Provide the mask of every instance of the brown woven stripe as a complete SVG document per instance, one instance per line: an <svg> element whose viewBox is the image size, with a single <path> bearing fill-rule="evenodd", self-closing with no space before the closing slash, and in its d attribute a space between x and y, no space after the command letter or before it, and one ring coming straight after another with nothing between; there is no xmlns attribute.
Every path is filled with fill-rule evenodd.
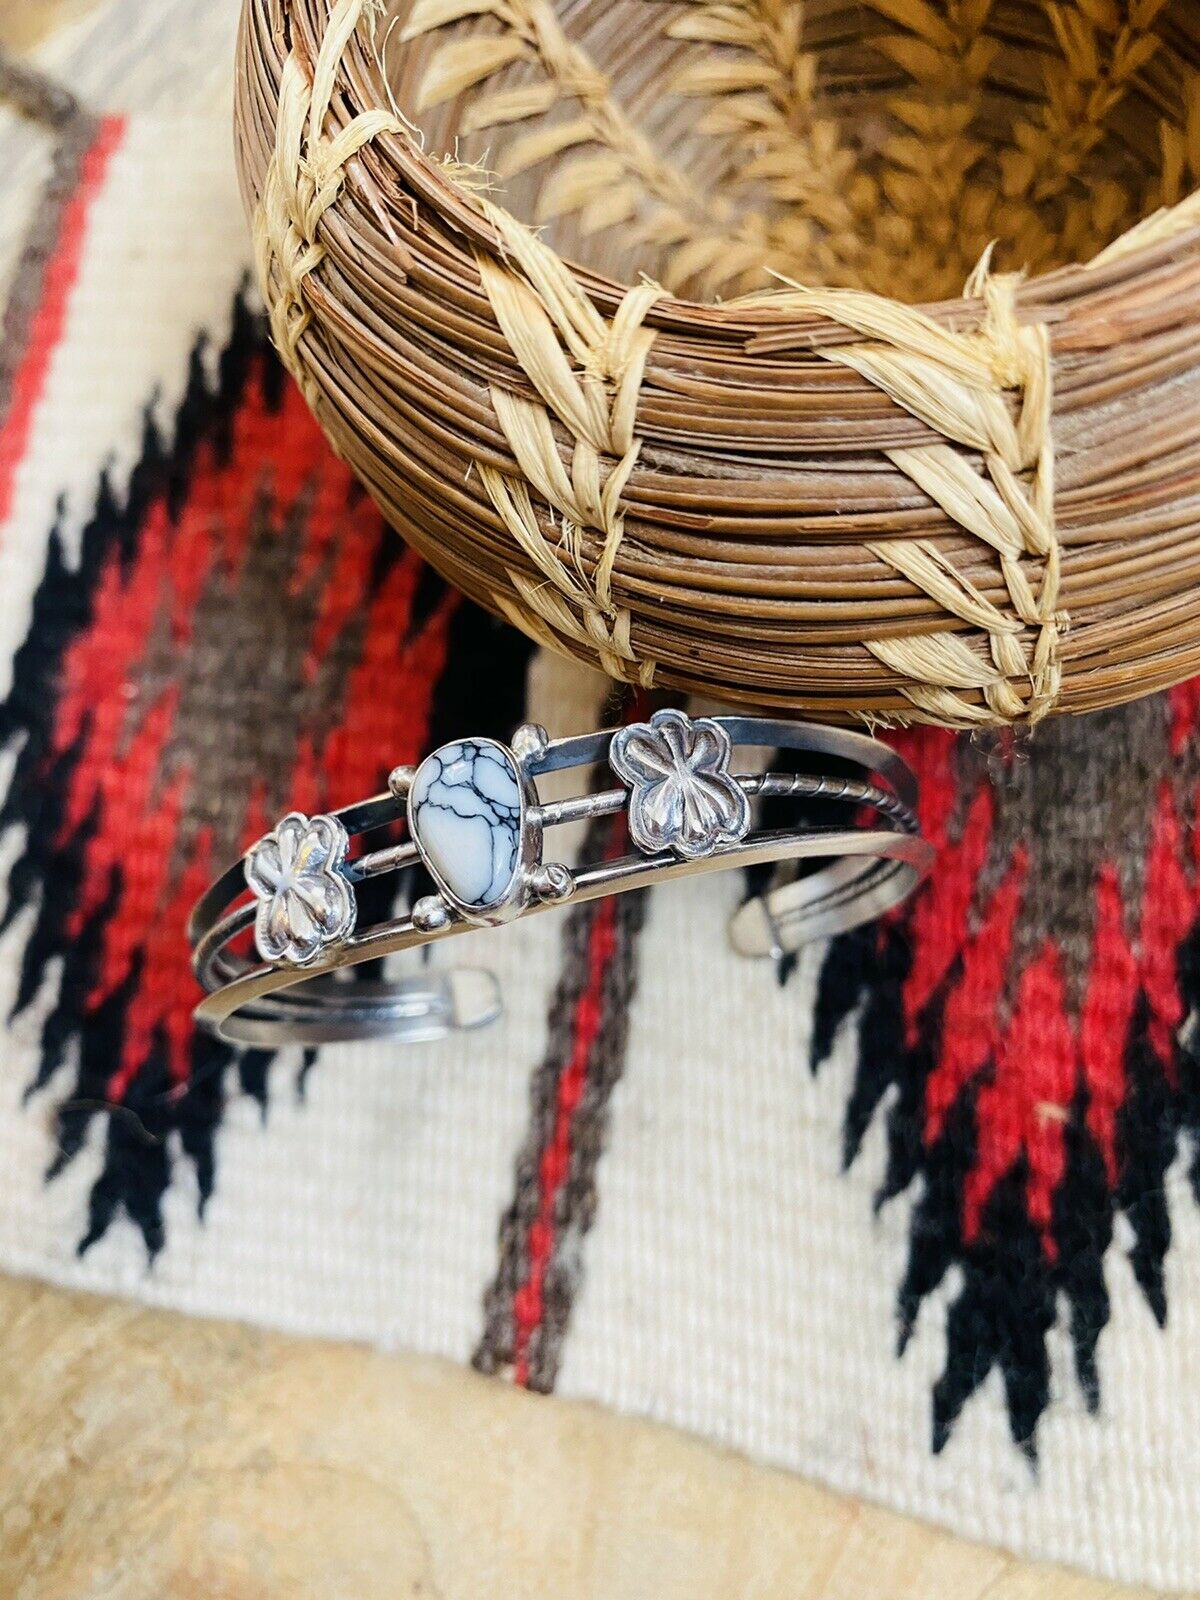
<svg viewBox="0 0 1200 1600"><path fill-rule="evenodd" d="M0 342L0 424L9 412L15 378L25 356L35 313L42 298L47 268L60 235L63 214L77 188L83 160L97 132L97 119L83 110L69 90L0 51L0 99L13 104L20 112L58 135L52 157L50 176L37 203L19 256L4 312Z"/></svg>
<svg viewBox="0 0 1200 1600"><path fill-rule="evenodd" d="M596 1171L606 1135L610 1097L624 1070L630 1005L636 988L638 938L644 918L645 895L636 894L574 908L566 917L561 975L552 1001L547 1051L531 1082L531 1121L516 1162L516 1189L499 1225L500 1257L495 1277L484 1298L485 1328L473 1359L477 1369L489 1373L506 1372L528 1387L548 1393L554 1386L581 1272L581 1247L598 1209ZM590 829L585 851L589 859L613 847L615 832L624 825L620 818L598 820ZM587 1044L581 1084L575 1081L583 1039ZM559 1172L565 1134L566 1165Z"/></svg>

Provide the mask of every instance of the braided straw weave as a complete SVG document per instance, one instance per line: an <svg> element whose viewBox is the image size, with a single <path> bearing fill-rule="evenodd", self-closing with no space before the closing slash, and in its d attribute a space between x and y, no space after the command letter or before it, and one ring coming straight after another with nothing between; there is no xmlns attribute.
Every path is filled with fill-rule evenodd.
<svg viewBox="0 0 1200 1600"><path fill-rule="evenodd" d="M693 690L728 703L843 720L1016 724L1117 703L1200 672L1200 90L1200 8L1185 0L288 0L245 0L236 119L243 186L275 342L330 438L402 534L454 583L540 640L630 682Z"/></svg>

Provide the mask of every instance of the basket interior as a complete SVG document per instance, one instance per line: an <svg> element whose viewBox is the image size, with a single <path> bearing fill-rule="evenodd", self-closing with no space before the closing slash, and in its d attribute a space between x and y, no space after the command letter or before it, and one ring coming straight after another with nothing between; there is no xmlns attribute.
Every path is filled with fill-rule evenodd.
<svg viewBox="0 0 1200 1600"><path fill-rule="evenodd" d="M856 286L918 302L955 296L984 250L995 240L997 266L1039 273L1089 258L1145 215L1200 186L1200 4L1185 0L733 0L391 0L376 40L400 108L421 130L427 150L531 224L565 257L628 283L644 272L679 294L722 299L785 279Z"/></svg>

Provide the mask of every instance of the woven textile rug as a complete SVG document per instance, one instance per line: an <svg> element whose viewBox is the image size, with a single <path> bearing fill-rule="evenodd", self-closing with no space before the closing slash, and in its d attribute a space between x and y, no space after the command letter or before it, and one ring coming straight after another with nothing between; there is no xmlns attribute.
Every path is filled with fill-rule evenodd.
<svg viewBox="0 0 1200 1600"><path fill-rule="evenodd" d="M974 1536L1138 1582L1200 1587L1200 1063L1192 1047L1200 998L1200 690L1195 685L1096 719L1045 725L1030 743L989 745L931 731L899 738L922 775L924 823L941 851L934 880L906 914L775 969L733 958L723 927L748 885L727 877L583 908L478 936L471 952L504 982L507 1020L466 1043L238 1055L194 1032L182 921L208 876L287 808L343 804L454 733L506 734L528 714L560 734L599 725L607 687L468 606L404 550L330 453L271 354L246 279L248 254L228 144L233 0L111 0L39 62L71 95L5 78L34 121L9 109L0 128L7 311L0 384L0 1004L9 1019L0 1074L0 1267L203 1312L447 1354L510 1381L651 1415Z"/></svg>

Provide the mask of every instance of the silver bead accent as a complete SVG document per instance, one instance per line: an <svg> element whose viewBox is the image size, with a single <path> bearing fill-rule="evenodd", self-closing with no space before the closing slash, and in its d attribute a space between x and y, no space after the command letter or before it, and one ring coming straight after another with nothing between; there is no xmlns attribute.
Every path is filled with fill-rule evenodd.
<svg viewBox="0 0 1200 1600"><path fill-rule="evenodd" d="M414 780L417 769L415 765L400 765L392 770L388 778L388 790L396 799L402 799L406 797Z"/></svg>
<svg viewBox="0 0 1200 1600"><path fill-rule="evenodd" d="M435 932L447 926L450 920L450 912L443 900L437 894L420 898L412 907L412 923L419 931L430 933Z"/></svg>
<svg viewBox="0 0 1200 1600"><path fill-rule="evenodd" d="M559 903L569 898L574 894L576 886L574 877L570 870L562 863L548 863L537 868L530 874L529 885L532 892L542 902Z"/></svg>
<svg viewBox="0 0 1200 1600"><path fill-rule="evenodd" d="M547 730L539 724L527 723L518 728L512 737L510 748L522 765L539 759L544 755L549 743L549 736Z"/></svg>

